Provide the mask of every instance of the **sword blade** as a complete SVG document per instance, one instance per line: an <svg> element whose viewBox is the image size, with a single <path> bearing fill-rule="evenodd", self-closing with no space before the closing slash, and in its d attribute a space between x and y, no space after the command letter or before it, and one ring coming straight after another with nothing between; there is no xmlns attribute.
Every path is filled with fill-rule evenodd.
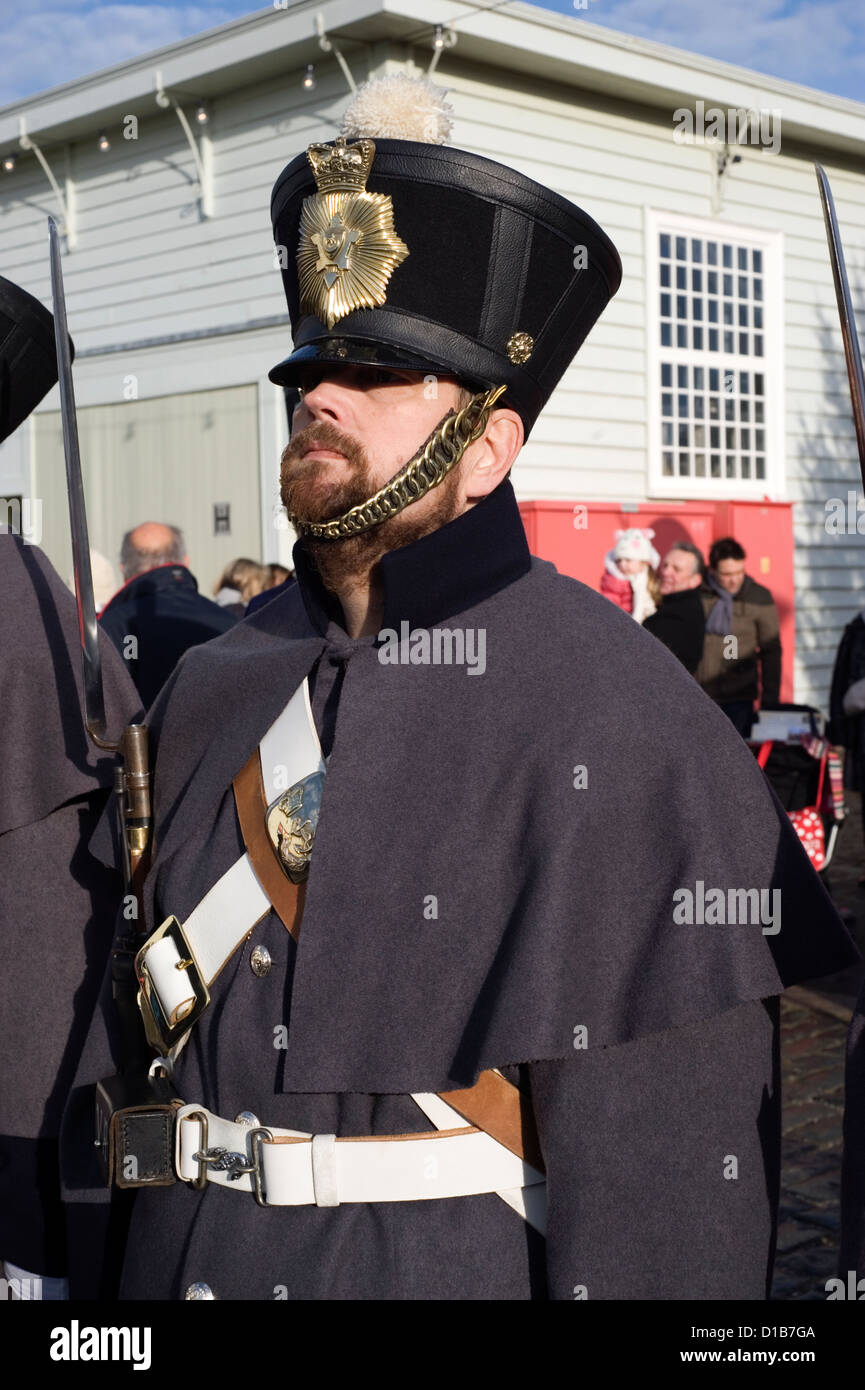
<svg viewBox="0 0 865 1390"><path fill-rule="evenodd" d="M823 209L844 347L851 397L855 430L864 490L865 488L865 378L845 260L831 189L825 171L818 162L815 166Z"/></svg>
<svg viewBox="0 0 865 1390"><path fill-rule="evenodd" d="M117 745L106 743L104 698L87 524L72 376L72 370L58 231L55 220L49 216L50 268L67 486L71 528L74 581L82 655L86 731L98 747L114 749Z"/></svg>

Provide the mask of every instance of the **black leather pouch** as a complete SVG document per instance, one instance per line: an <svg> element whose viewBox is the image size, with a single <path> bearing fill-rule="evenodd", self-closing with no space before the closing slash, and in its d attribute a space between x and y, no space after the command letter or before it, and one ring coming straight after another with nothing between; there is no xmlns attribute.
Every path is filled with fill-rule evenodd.
<svg viewBox="0 0 865 1390"><path fill-rule="evenodd" d="M106 1184L124 1188L135 1188L172 1185L176 1180L174 1161L174 1128L176 1111L183 1104L167 1077L139 1072L106 1078L95 1087L96 1130L95 1145L100 1154Z"/></svg>

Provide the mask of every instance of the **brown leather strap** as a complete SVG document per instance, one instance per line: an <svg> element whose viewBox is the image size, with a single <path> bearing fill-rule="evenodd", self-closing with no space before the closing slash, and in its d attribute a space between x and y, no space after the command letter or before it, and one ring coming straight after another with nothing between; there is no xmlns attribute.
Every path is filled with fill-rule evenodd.
<svg viewBox="0 0 865 1390"><path fill-rule="evenodd" d="M484 1131L540 1172L545 1169L530 1103L515 1085L495 1071L488 1070L482 1073L473 1087L440 1094L440 1098L473 1125Z"/></svg>
<svg viewBox="0 0 865 1390"><path fill-rule="evenodd" d="M258 748L234 779L233 790L244 843L257 878L281 920L294 939L298 940L307 884L295 885L285 875L278 863L265 824L266 804ZM544 1168L530 1104L517 1087L495 1071L483 1072L473 1087L441 1094L440 1098L471 1124L484 1131L542 1173Z"/></svg>
<svg viewBox="0 0 865 1390"><path fill-rule="evenodd" d="M267 809L261 773L259 752L257 747L246 764L234 779L233 785L236 807L244 842L253 868L261 886L284 925L294 939L298 940L306 889L305 882L299 885L292 883L279 865L266 830L265 815Z"/></svg>

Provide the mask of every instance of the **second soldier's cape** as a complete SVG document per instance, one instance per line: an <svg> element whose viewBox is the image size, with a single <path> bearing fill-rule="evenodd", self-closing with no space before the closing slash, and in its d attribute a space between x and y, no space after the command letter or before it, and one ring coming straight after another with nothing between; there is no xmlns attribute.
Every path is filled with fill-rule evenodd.
<svg viewBox="0 0 865 1390"><path fill-rule="evenodd" d="M66 1269L64 1222L59 1203L57 1141L60 1119L106 960L120 887L120 876L91 857L86 847L111 789L114 757L96 750L85 734L80 640L76 602L43 553L6 530L6 518L0 541L0 933L3 945L0 1010L0 1257L36 1274L63 1275ZM0 442L18 427L57 381L53 317L34 296L0 275ZM140 706L122 661L106 641L102 645L108 735L116 737Z"/></svg>
<svg viewBox="0 0 865 1390"><path fill-rule="evenodd" d="M0 534L0 707L3 717L3 775L0 779L0 834L38 820L65 802L98 788L111 788L116 758L112 753L96 748L84 729L81 654L75 599L40 549L15 536ZM117 738L141 705L123 661L106 639L100 640L109 738Z"/></svg>
<svg viewBox="0 0 865 1390"><path fill-rule="evenodd" d="M840 1296L861 1299L865 1290L865 1282L854 1293L850 1293L847 1282L850 1271L855 1271L855 1281L865 1280L865 987L863 987L852 1017L848 1034L845 1076L845 1103L841 1201L841 1247L838 1272L844 1284L844 1292Z"/></svg>
<svg viewBox="0 0 865 1390"><path fill-rule="evenodd" d="M462 611L441 567L430 587L422 562L428 542L460 554L462 538L488 518L491 557L498 526L519 524L509 482L489 499L433 536L384 557L385 629L417 632L443 611L449 627L483 634L485 668L472 675L465 664L415 664L382 662L381 643L336 635L309 600L309 577L220 639L187 653L154 707L156 857L146 894L151 930L170 912L183 919L231 863L211 855L212 832L235 775L321 655L346 667L306 896L282 1081L285 1092L406 1092L469 1086L486 1067L577 1056L575 1036L596 1049L679 1027L779 992L788 984L838 970L855 958L854 949L782 808L732 725L667 651L601 597L538 559L507 584L491 570L483 597Z"/></svg>
<svg viewBox="0 0 865 1390"><path fill-rule="evenodd" d="M0 534L0 861L0 935L4 946L0 983L0 1256L28 1270L57 1276L65 1272L63 1222L59 1207L56 1143L63 1108L105 966L121 889L120 875L91 857L86 846L111 791L114 756L96 750L84 732L81 663L75 600L41 551L10 534ZM116 738L141 707L119 656L105 639L101 642L108 735Z"/></svg>

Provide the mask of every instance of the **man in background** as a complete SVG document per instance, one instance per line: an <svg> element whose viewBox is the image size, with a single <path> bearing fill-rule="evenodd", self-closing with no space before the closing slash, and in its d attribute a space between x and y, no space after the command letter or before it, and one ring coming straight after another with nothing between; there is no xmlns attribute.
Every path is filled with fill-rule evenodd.
<svg viewBox="0 0 865 1390"><path fill-rule="evenodd" d="M191 573L184 538L178 527L147 521L124 535L120 560L125 583L100 614L101 625L126 661L145 708L149 706L185 651L231 628L238 618L199 593L197 581Z"/></svg>
<svg viewBox="0 0 865 1390"><path fill-rule="evenodd" d="M706 693L715 700L745 738L749 737L755 717L755 707L762 688L761 705L768 709L779 702L781 672L781 648L778 613L770 591L745 574L745 551L735 539L728 537L716 541L710 549L708 577L700 594L706 618L705 641L697 678Z"/></svg>
<svg viewBox="0 0 865 1390"><path fill-rule="evenodd" d="M705 617L698 590L703 582L704 564L702 552L688 540L676 543L667 553L659 571L661 598L658 610L644 621L643 626L672 651L691 674L696 673L703 650Z"/></svg>

